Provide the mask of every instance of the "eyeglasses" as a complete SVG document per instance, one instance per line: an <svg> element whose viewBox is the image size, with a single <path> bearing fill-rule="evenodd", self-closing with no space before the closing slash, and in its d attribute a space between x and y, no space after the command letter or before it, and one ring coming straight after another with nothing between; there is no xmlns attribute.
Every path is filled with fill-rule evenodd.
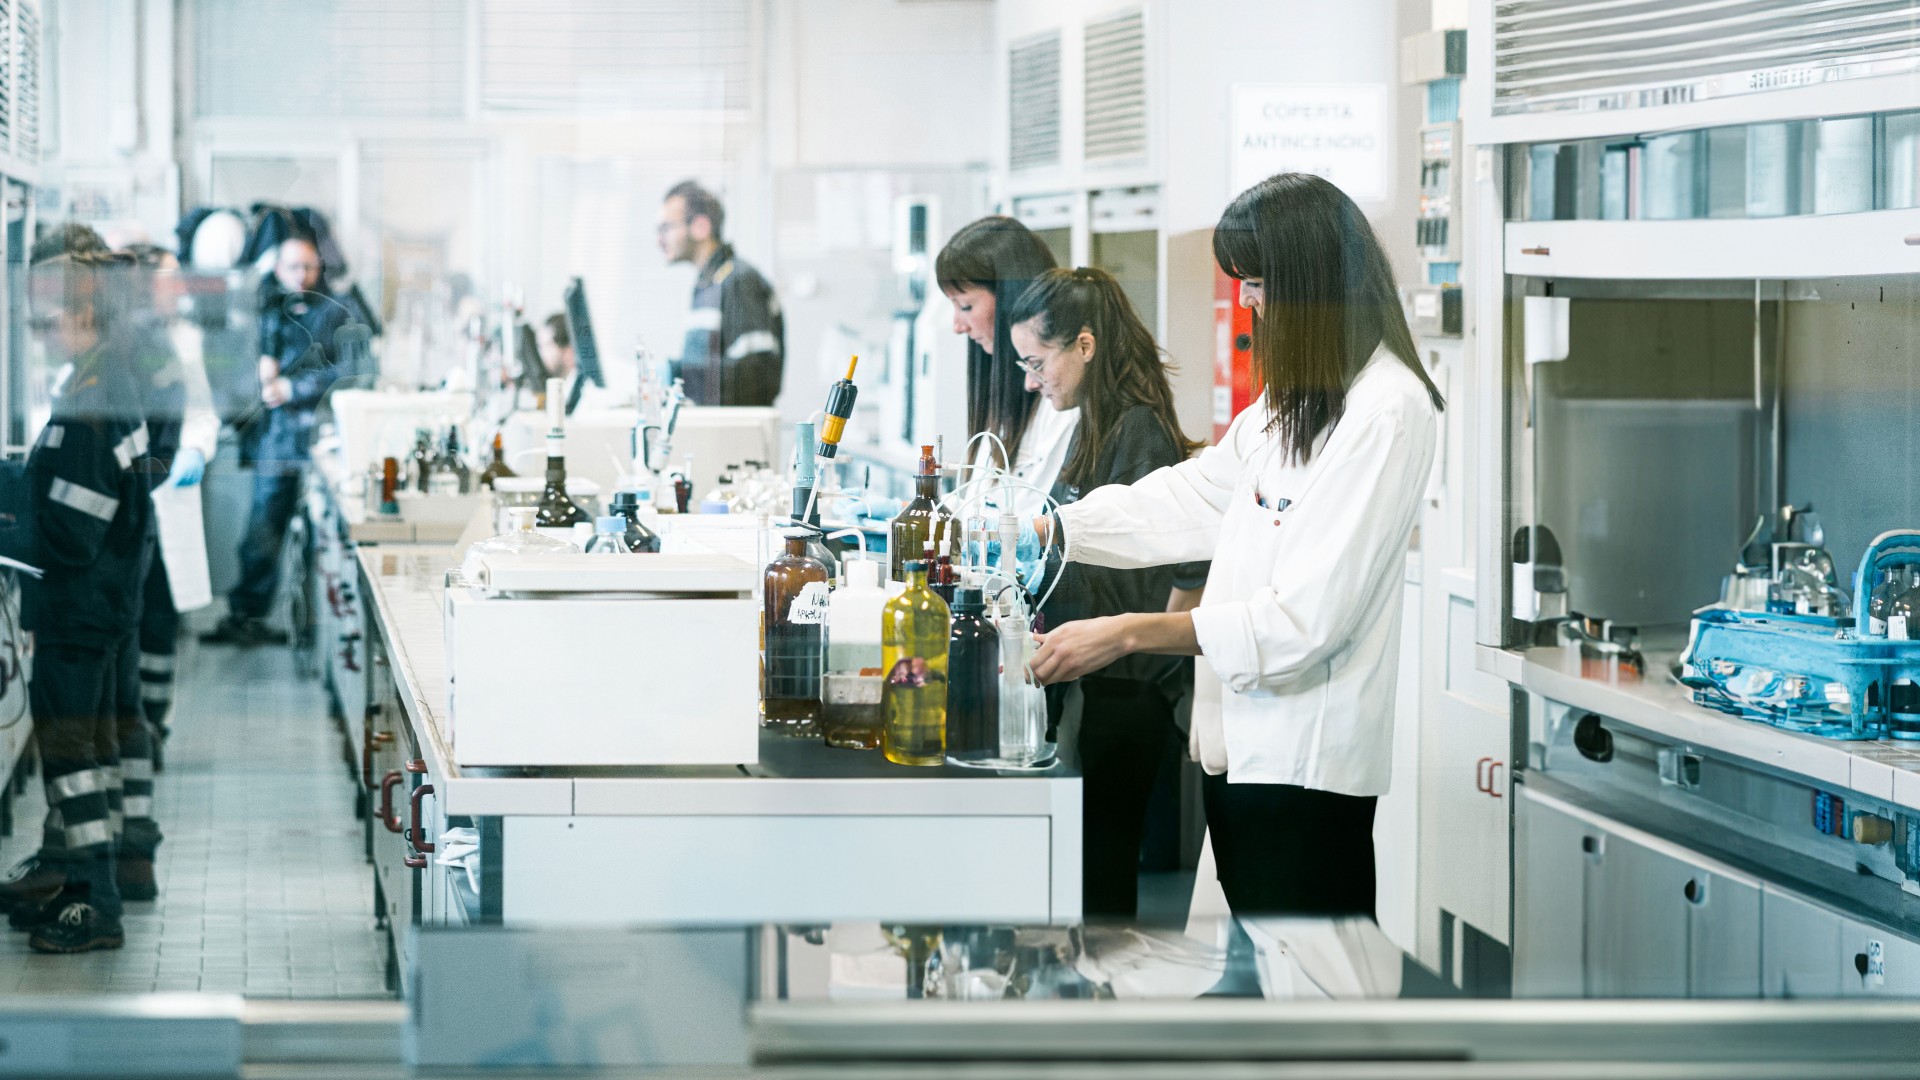
<svg viewBox="0 0 1920 1080"><path fill-rule="evenodd" d="M1068 346L1063 346L1048 353L1036 359L1031 359L1023 357L1016 359L1016 365L1028 374L1038 375L1044 368L1048 360L1065 351Z"/></svg>

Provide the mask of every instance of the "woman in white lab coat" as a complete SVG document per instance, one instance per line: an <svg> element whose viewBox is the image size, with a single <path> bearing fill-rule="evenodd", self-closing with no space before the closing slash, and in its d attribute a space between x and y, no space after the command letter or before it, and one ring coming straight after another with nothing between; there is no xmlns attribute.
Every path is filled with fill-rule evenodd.
<svg viewBox="0 0 1920 1080"><path fill-rule="evenodd" d="M1403 561L1434 452L1440 396L1420 365L1383 250L1361 211L1330 182L1305 174L1279 174L1241 194L1225 211L1214 236L1215 257L1255 314L1253 356L1264 386L1263 398L1236 417L1218 445L1131 484L1098 489L1041 524L1069 561L1128 568L1212 559L1204 600L1192 611L1124 615L1070 623L1043 637L1032 670L1043 683L1074 678L1131 652L1205 656L1225 687L1218 726L1195 719L1208 822L1223 891L1237 914L1371 914L1374 909L1373 810L1388 785Z"/></svg>
<svg viewBox="0 0 1920 1080"><path fill-rule="evenodd" d="M935 280L954 308L954 331L969 338L967 373L967 420L969 433L991 432L998 440L1005 457L985 441L968 457L975 470L963 479L972 482L984 478L984 465L1007 469L1026 486L1014 492L1015 511L1023 517L1038 511L1064 463L1079 416L1079 408L1059 410L1026 385L1026 374L1017 363L1008 316L1015 302L1040 275L1055 268L1055 260L1043 241L1015 218L993 215L973 222L959 230L940 251L935 261ZM968 491L960 501L972 513L991 517L993 494L982 490L978 497Z"/></svg>

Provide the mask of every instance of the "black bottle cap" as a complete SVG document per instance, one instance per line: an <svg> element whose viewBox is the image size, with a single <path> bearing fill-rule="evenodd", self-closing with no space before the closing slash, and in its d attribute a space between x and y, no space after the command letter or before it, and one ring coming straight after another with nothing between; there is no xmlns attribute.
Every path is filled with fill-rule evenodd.
<svg viewBox="0 0 1920 1080"><path fill-rule="evenodd" d="M637 508L638 504L638 492L631 490L621 490L614 492L612 499L612 505L616 508L632 507Z"/></svg>
<svg viewBox="0 0 1920 1080"><path fill-rule="evenodd" d="M955 589L953 609L954 614L980 614L984 609L984 597L981 589L974 586L960 586Z"/></svg>

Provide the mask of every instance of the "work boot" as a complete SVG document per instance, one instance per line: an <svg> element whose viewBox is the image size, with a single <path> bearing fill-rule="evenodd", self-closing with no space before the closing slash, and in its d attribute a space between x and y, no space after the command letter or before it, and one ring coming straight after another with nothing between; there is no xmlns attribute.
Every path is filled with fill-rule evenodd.
<svg viewBox="0 0 1920 1080"><path fill-rule="evenodd" d="M38 952L57 954L76 954L97 950L121 948L124 944L124 932L119 920L106 916L84 900L69 897L59 904L59 912L32 931L28 941L29 947Z"/></svg>
<svg viewBox="0 0 1920 1080"><path fill-rule="evenodd" d="M67 882L67 875L64 866L43 861L36 855L25 859L11 870L4 881L0 883L0 912L11 912L21 906L37 907L53 899Z"/></svg>
<svg viewBox="0 0 1920 1080"><path fill-rule="evenodd" d="M70 891L64 889L39 902L18 904L8 914L8 926L12 931L31 932L55 917L64 905L64 901L71 898Z"/></svg>
<svg viewBox="0 0 1920 1080"><path fill-rule="evenodd" d="M142 902L156 900L158 895L154 858L150 855L123 853L116 859L116 875L118 888L123 901Z"/></svg>
<svg viewBox="0 0 1920 1080"><path fill-rule="evenodd" d="M230 613L212 631L200 635L200 642L208 644L233 644L245 649L261 645L285 645L288 639L287 634L270 626L262 619Z"/></svg>

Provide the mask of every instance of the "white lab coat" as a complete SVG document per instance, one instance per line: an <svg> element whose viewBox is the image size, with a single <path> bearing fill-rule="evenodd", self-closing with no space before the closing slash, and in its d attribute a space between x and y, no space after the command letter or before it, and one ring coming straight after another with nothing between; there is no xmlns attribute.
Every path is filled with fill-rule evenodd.
<svg viewBox="0 0 1920 1080"><path fill-rule="evenodd" d="M1195 724L1204 759L1224 760L1230 782L1290 784L1347 795L1378 796L1388 790L1404 558L1436 447L1437 417L1425 386L1399 359L1381 349L1349 388L1344 416L1320 438L1306 464L1294 462L1266 430L1270 414L1262 401L1237 416L1220 444L1130 485L1101 487L1058 513L1069 560L1125 568L1212 559L1205 597L1192 616L1201 650L1224 686L1219 727Z"/></svg>

